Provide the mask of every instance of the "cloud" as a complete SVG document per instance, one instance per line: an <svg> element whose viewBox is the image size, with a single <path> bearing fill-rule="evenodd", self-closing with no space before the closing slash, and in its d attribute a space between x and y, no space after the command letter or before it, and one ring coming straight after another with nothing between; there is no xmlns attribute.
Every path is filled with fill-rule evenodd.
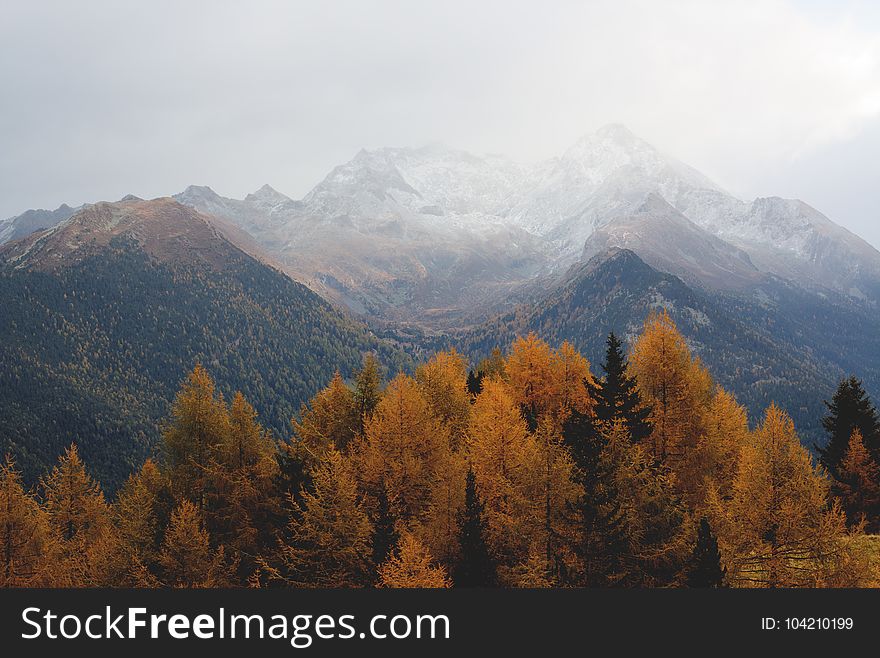
<svg viewBox="0 0 880 658"><path fill-rule="evenodd" d="M880 118L880 19L863 4L836 4L833 11L811 4L761 0L726 2L401 2L114 2L5 3L0 11L0 145L0 217L33 206L116 198L130 192L145 196L170 194L191 183L209 184L223 193L240 196L267 182L297 197L363 146L414 145L437 140L471 150L503 152L529 160L558 154L583 133L617 120L658 146L701 169L743 197L765 192L762 181L837 144L850 142ZM809 186L790 185L809 201Z"/></svg>

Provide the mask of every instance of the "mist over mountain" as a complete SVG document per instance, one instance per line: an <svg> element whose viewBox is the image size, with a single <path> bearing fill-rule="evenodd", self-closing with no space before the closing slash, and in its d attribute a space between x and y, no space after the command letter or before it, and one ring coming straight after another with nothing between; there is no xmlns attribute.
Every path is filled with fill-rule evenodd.
<svg viewBox="0 0 880 658"><path fill-rule="evenodd" d="M413 350L439 343L456 344L474 357L520 333L533 330L551 340L570 340L596 360L606 331L633 335L650 309L669 308L692 342L693 348L756 415L773 398L789 407L808 435L817 437L821 403L839 377L854 371L874 390L880 390L880 350L873 340L880 322L880 252L802 201L774 197L739 200L699 172L660 151L614 123L580 139L558 157L530 165L498 155L477 155L442 146L364 150L335 168L302 199L292 199L267 185L241 199L225 198L206 186L191 186L170 200L123 202L161 221L128 228L126 216L111 204L92 205L74 217L31 211L0 224L0 237L45 223L57 226L5 249L6 267L51 270L54 263L79 262L82 245L108 246L119 230L136 237L143 251L162 264L191 260L222 263L229 254L191 245L215 244L212 231L220 231L244 251L363 318L389 336L404 337ZM161 217L180 214L185 207L209 219L194 237ZM87 217L97 233L80 230Z"/></svg>

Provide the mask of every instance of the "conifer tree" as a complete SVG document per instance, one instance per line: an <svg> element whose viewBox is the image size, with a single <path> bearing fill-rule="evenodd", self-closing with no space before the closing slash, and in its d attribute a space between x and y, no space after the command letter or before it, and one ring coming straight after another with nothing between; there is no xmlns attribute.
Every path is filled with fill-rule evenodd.
<svg viewBox="0 0 880 658"><path fill-rule="evenodd" d="M281 546L282 567L277 575L290 585L322 587L362 587L372 584L371 537L372 527L359 497L355 478L348 463L338 451L331 449L314 477L313 492L303 492L302 508L289 519L290 542Z"/></svg>
<svg viewBox="0 0 880 658"><path fill-rule="evenodd" d="M392 380L365 427L365 439L358 448L355 458L358 464L358 475L367 493L373 501L381 481L393 493L392 508L395 515L404 523L421 519L429 504L431 490L444 454L449 448L450 443L446 429L434 415L413 378L400 374Z"/></svg>
<svg viewBox="0 0 880 658"><path fill-rule="evenodd" d="M221 587L229 581L223 548L213 551L210 546L209 535L205 529L198 508L186 499L178 505L172 514L170 524L165 534L159 558L163 579L166 585L177 588L200 588Z"/></svg>
<svg viewBox="0 0 880 658"><path fill-rule="evenodd" d="M880 469L865 447L859 428L854 427L849 446L838 468L838 476L832 488L838 497L851 525L859 524L864 520L866 532L876 533L880 524Z"/></svg>
<svg viewBox="0 0 880 658"><path fill-rule="evenodd" d="M880 417L875 407L865 391L861 381L857 377L852 376L840 382L830 402L825 402L828 412L822 423L828 437L826 445L818 449L821 464L836 478L838 474L838 467L846 452L853 430L858 428L865 446L875 461L880 464Z"/></svg>
<svg viewBox="0 0 880 658"><path fill-rule="evenodd" d="M174 494L177 500L187 499L193 501L200 510L204 510L210 480L208 476L209 466L229 432L229 418L226 404L216 392L214 382L201 364L197 364L184 383L172 406L172 422L163 434L163 443Z"/></svg>
<svg viewBox="0 0 880 658"><path fill-rule="evenodd" d="M127 567L116 529L112 524L110 511L99 485L87 472L75 445L71 445L60 458L50 474L41 481L48 519L52 532L59 541L58 565L53 570L53 577L57 586L80 587L107 586L117 584Z"/></svg>
<svg viewBox="0 0 880 658"><path fill-rule="evenodd" d="M648 442L655 457L677 470L692 456L702 431L703 413L713 394L713 384L708 373L698 360L692 357L686 342L666 310L650 315L645 322L643 331L633 347L631 361L641 395L651 406L652 431ZM681 481L685 488L693 487L693 483Z"/></svg>
<svg viewBox="0 0 880 658"><path fill-rule="evenodd" d="M504 382L490 379L473 407L467 440L467 452L485 508L489 542L494 554L505 561L501 566L510 567L521 561L527 553L531 539L529 533L534 527L534 511L531 504L537 485L534 466L537 460L538 450L534 437L527 431L526 424Z"/></svg>
<svg viewBox="0 0 880 658"><path fill-rule="evenodd" d="M378 489L376 510L373 518L372 547L373 564L380 565L386 561L397 543L399 536L396 527L395 519L392 513L387 493L387 489L383 480Z"/></svg>
<svg viewBox="0 0 880 658"><path fill-rule="evenodd" d="M850 584L862 575L855 570L852 553L853 543L846 540L845 516L837 504L829 504L830 482L813 464L810 455L802 446L789 416L772 404L754 437L741 451L730 500L721 500L710 491L709 516L728 568L727 579L733 585L767 587L814 587L838 581L845 576Z"/></svg>
<svg viewBox="0 0 880 658"><path fill-rule="evenodd" d="M458 519L460 551L460 555L454 574L454 582L457 587L490 587L495 585L497 580L496 563L490 551L487 540L487 529L483 504L479 496L473 470L468 470L466 478L465 503Z"/></svg>
<svg viewBox="0 0 880 658"><path fill-rule="evenodd" d="M447 430L453 446L457 446L463 438L467 427L471 403L467 388L465 359L453 349L435 354L427 363L417 368L415 378L423 395L435 417Z"/></svg>
<svg viewBox="0 0 880 658"><path fill-rule="evenodd" d="M475 372L472 368L468 373L467 384L468 393L470 394L472 403L474 398L482 392L482 381L485 375L483 371L479 370Z"/></svg>
<svg viewBox="0 0 880 658"><path fill-rule="evenodd" d="M607 338L606 357L602 367L605 374L602 379L594 381L585 378L584 384L594 400L594 411L596 419L600 422L609 424L622 420L632 440L637 443L645 440L651 435L651 426L649 420L652 408L641 399L636 380L628 373L628 364L624 354L622 344L612 331Z"/></svg>
<svg viewBox="0 0 880 658"><path fill-rule="evenodd" d="M123 546L135 563L148 567L154 564L158 555L160 539L159 494L165 484L164 479L155 463L149 458L143 465L139 472L130 476L117 495L117 499L113 506L113 517Z"/></svg>
<svg viewBox="0 0 880 658"><path fill-rule="evenodd" d="M393 588L447 588L451 586L446 570L442 565L435 565L429 550L413 535L405 532L401 537L396 549L386 562L380 565L378 569L380 587Z"/></svg>
<svg viewBox="0 0 880 658"><path fill-rule="evenodd" d="M52 585L49 570L55 547L46 515L35 499L24 490L20 473L11 457L7 455L5 463L0 466L0 561L0 587L27 587L48 586Z"/></svg>
<svg viewBox="0 0 880 658"><path fill-rule="evenodd" d="M354 397L358 425L356 433L363 433L365 424L371 417L382 396L382 376L381 367L377 358L374 353L369 353L365 356L362 369L356 375Z"/></svg>
<svg viewBox="0 0 880 658"><path fill-rule="evenodd" d="M724 582L726 570L721 563L721 556L716 538L706 517L701 517L697 539L691 559L690 567L688 571L687 586L693 588L717 588L724 587Z"/></svg>
<svg viewBox="0 0 880 658"><path fill-rule="evenodd" d="M300 421L293 420L293 429L296 437L317 455L321 455L331 444L340 450L345 450L361 427L360 416L368 407L371 414L375 402L363 400L359 409L355 393L346 384L337 370L329 385L314 396L308 405L303 405L300 412ZM364 390L364 395L369 396L373 394ZM368 387L368 382L362 381L363 386Z"/></svg>

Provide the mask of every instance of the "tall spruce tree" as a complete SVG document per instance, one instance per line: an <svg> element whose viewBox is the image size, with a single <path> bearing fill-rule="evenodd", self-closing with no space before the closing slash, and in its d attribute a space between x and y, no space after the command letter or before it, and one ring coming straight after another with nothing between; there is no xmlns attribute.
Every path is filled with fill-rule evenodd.
<svg viewBox="0 0 880 658"><path fill-rule="evenodd" d="M696 544L692 555L692 559L686 582L687 586L693 588L719 588L725 586L726 569L721 564L721 556L716 538L706 517L701 517Z"/></svg>
<svg viewBox="0 0 880 658"><path fill-rule="evenodd" d="M363 433L365 423L372 415L380 399L382 392L382 376L380 363L374 353L368 353L364 359L363 367L357 374L355 378L355 387L354 394L356 410L358 416L357 433Z"/></svg>
<svg viewBox="0 0 880 658"><path fill-rule="evenodd" d="M579 536L575 549L583 565L582 573L568 575L573 584L584 586L601 586L607 584L609 576L619 572L619 562L628 551L628 544L623 521L623 513L613 473L609 469L609 462L602 457L609 441L606 436L596 425L591 416L574 411L563 425L563 440L570 450L576 466L576 479L583 488L583 494L572 508L577 521Z"/></svg>
<svg viewBox="0 0 880 658"><path fill-rule="evenodd" d="M635 378L628 374L628 364L624 354L622 344L613 332L608 335L605 363L601 366L606 375L595 382L585 381L588 390L595 401L594 411L598 421L605 423L612 423L617 420L623 420L633 442L637 443L648 437L651 432L651 426L648 420L651 410L647 404L643 403L639 394Z"/></svg>
<svg viewBox="0 0 880 658"><path fill-rule="evenodd" d="M876 462L880 463L880 419L877 411L864 389L861 381L852 375L840 383L830 402L825 402L830 413L821 421L828 436L828 443L823 447L817 447L821 462L836 479L839 475L839 466L845 455L854 429L859 429L866 448Z"/></svg>
<svg viewBox="0 0 880 658"><path fill-rule="evenodd" d="M489 550L486 535L486 524L483 504L479 499L474 472L469 468L466 479L465 504L459 515L459 539L461 550L460 558L456 566L453 581L457 587L490 587L496 583L496 563Z"/></svg>
<svg viewBox="0 0 880 658"><path fill-rule="evenodd" d="M482 392L483 384L482 384L485 374L482 370L475 371L470 369L467 379L467 388L470 395L474 398Z"/></svg>

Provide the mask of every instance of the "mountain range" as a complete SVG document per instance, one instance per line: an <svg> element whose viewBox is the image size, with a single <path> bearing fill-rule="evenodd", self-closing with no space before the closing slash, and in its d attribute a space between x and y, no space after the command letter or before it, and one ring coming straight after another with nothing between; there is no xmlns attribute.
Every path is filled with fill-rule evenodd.
<svg viewBox="0 0 880 658"><path fill-rule="evenodd" d="M381 349L402 363L401 347L412 353L442 345L459 347L474 359L530 330L554 342L570 340L596 363L607 331L633 337L650 309L667 308L718 380L737 394L755 416L773 399L789 409L808 440L820 438L821 399L830 396L837 379L851 372L863 378L870 392L880 393L880 252L802 201L772 197L744 202L697 171L660 151L619 125L609 125L580 139L558 157L527 165L499 155L477 155L441 146L363 150L333 170L302 199L291 199L267 185L241 199L225 198L206 186L191 186L170 198L145 201L135 199L47 211L30 211L0 223L0 266L8 280L48 281L76 273L78 286L107 269L96 265L136 253L143 271L166 268L178 286L177 267L197 267L200 296L223 280L244 287L244 281L221 274L227 261L246 262L274 285L290 286L272 298L273 313L282 313L284 295L293 295L302 308L321 309L312 339L328 324L348 331L332 335L332 351L346 355L340 367L349 372L359 357L345 342L353 339L360 349ZM39 358L9 352L9 334L20 351L29 343L10 316L0 334L9 364ZM42 322L65 312L56 281ZM307 344L299 342L286 353L288 372L293 377ZM285 403L284 415L315 388L310 381ZM265 335L285 345L272 331L290 331L292 327L272 321ZM187 346L187 359L204 351L194 339ZM316 375L334 367L328 353L324 367L312 360ZM128 281L115 278L115 291L122 297ZM250 277L246 300L259 293ZM225 385L243 381L243 376L220 380ZM128 350L128 337L115 338Z"/></svg>

